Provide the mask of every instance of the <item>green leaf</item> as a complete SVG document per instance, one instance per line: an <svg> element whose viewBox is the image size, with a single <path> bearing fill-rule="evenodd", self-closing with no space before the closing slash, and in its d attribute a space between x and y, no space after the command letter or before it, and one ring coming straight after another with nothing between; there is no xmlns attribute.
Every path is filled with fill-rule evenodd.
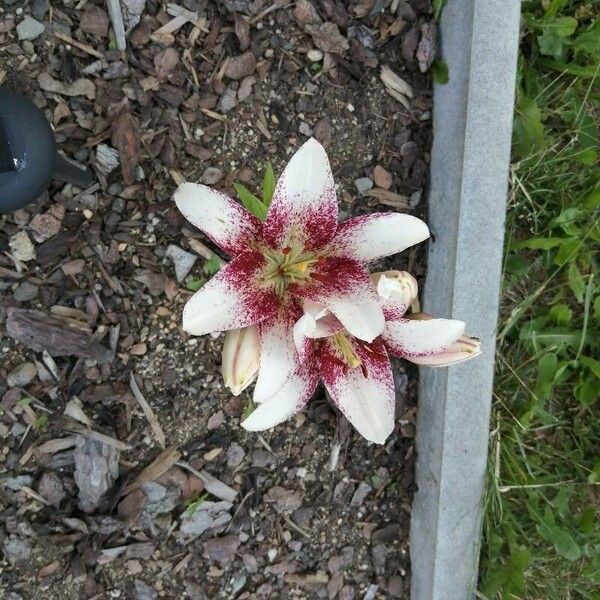
<svg viewBox="0 0 600 600"><path fill-rule="evenodd" d="M538 237L536 238L531 238L514 243L513 246L514 249L526 248L536 250L548 250L557 246L558 246L564 242L564 238L555 237L545 238Z"/></svg>
<svg viewBox="0 0 600 600"><path fill-rule="evenodd" d="M551 319L555 321L557 325L569 325L572 319L573 312L568 305L564 304L555 304L550 310L548 314Z"/></svg>
<svg viewBox="0 0 600 600"><path fill-rule="evenodd" d="M447 63L440 59L435 59L432 65L432 72L434 81L439 84L444 84L448 83L449 79L449 72Z"/></svg>
<svg viewBox="0 0 600 600"><path fill-rule="evenodd" d="M593 305L593 309L594 315L596 319L600 320L600 296L599 294L594 301Z"/></svg>
<svg viewBox="0 0 600 600"><path fill-rule="evenodd" d="M201 278L197 278L199 279L195 279L189 280L186 284L186 288L191 291L196 291L205 283L205 279Z"/></svg>
<svg viewBox="0 0 600 600"><path fill-rule="evenodd" d="M572 42L571 46L575 51L590 55L594 55L600 52L600 26L596 26L591 29L582 33ZM600 25L600 21L596 21L598 25Z"/></svg>
<svg viewBox="0 0 600 600"><path fill-rule="evenodd" d="M559 250L555 257L555 264L561 266L575 259L577 249L580 247L580 239L573 237L569 238L562 239Z"/></svg>
<svg viewBox="0 0 600 600"><path fill-rule="evenodd" d="M600 189L596 189L598 190L593 190L588 193L583 199L581 203L586 210L594 210L600 207Z"/></svg>
<svg viewBox="0 0 600 600"><path fill-rule="evenodd" d="M21 407L24 407L29 405L30 403L31 405L32 399L29 397L22 397L17 401L17 405Z"/></svg>
<svg viewBox="0 0 600 600"><path fill-rule="evenodd" d="M581 356L580 359L583 364L590 369L593 374L600 380L600 361L588 356Z"/></svg>
<svg viewBox="0 0 600 600"><path fill-rule="evenodd" d="M536 395L539 400L544 401L550 397L558 364L557 354L549 352L541 356L538 362L538 371L536 387Z"/></svg>
<svg viewBox="0 0 600 600"><path fill-rule="evenodd" d="M447 1L448 0L433 0L433 4L434 20L438 21L442 11L442 10L445 5Z"/></svg>
<svg viewBox="0 0 600 600"><path fill-rule="evenodd" d="M549 20L545 20L540 24L544 32L551 32L561 37L568 37L574 33L578 25L577 19L573 17L560 17Z"/></svg>
<svg viewBox="0 0 600 600"><path fill-rule="evenodd" d="M263 204L269 208L275 188L276 183L272 165L269 160L266 165L263 177L262 192L262 198Z"/></svg>
<svg viewBox="0 0 600 600"><path fill-rule="evenodd" d="M207 275L212 276L220 270L222 263L220 259L217 255L213 255L211 258L206 261L203 267L203 270Z"/></svg>
<svg viewBox="0 0 600 600"><path fill-rule="evenodd" d="M543 143L544 139L544 128L542 122L542 113L535 100L529 98L523 94L520 94L518 100L515 113L514 134L515 151L521 156L526 156L529 152Z"/></svg>
<svg viewBox="0 0 600 600"><path fill-rule="evenodd" d="M575 262L573 262L569 265L568 274L568 280L569 286L575 297L579 303L582 303L586 287L585 281L578 268Z"/></svg>
<svg viewBox="0 0 600 600"><path fill-rule="evenodd" d="M600 380L594 377L584 377L581 381L575 388L575 396L580 403L584 406L591 406L600 396Z"/></svg>
<svg viewBox="0 0 600 600"><path fill-rule="evenodd" d="M581 555L581 550L572 535L565 529L558 527L554 527L550 536L556 550L559 555L570 561L574 561L579 559Z"/></svg>
<svg viewBox="0 0 600 600"><path fill-rule="evenodd" d="M47 427L48 423L48 416L44 414L36 418L34 426L36 430L42 431Z"/></svg>
<svg viewBox="0 0 600 600"><path fill-rule="evenodd" d="M233 184L238 197L245 208L252 214L262 221L265 220L267 212L267 206L258 198L253 194L242 184L237 182Z"/></svg>

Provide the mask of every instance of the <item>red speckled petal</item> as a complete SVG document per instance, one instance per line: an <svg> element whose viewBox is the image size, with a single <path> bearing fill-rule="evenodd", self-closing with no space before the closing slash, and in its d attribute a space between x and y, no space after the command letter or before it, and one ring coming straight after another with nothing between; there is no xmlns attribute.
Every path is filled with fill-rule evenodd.
<svg viewBox="0 0 600 600"><path fill-rule="evenodd" d="M361 362L359 366L352 368L347 365L330 339L326 338L318 342L317 358L321 377L330 394L333 401L344 415L364 438L382 445L394 429L395 395L393 377L389 358L384 345L380 338L370 344L354 339L348 338Z"/></svg>
<svg viewBox="0 0 600 600"><path fill-rule="evenodd" d="M183 312L183 329L194 335L201 335L216 331L223 331L255 324L274 316L279 306L279 301L272 288L260 287L258 276L266 264L264 258L259 252L243 252L226 265L187 302Z"/></svg>
<svg viewBox="0 0 600 600"><path fill-rule="evenodd" d="M384 329L384 317L375 287L364 267L358 261L336 257L324 257L314 266L309 281L291 284L288 291L302 298L316 302L333 313L353 336L372 342Z"/></svg>
<svg viewBox="0 0 600 600"><path fill-rule="evenodd" d="M311 138L294 154L277 183L273 198L263 229L265 241L273 248L281 248L292 243L299 243L307 250L319 249L332 240L337 229L337 201L332 173L326 152L318 142Z"/></svg>

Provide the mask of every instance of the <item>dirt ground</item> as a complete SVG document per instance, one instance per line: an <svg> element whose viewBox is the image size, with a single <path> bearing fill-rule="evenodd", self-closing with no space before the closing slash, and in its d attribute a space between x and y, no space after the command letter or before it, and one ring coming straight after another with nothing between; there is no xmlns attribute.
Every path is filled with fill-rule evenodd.
<svg viewBox="0 0 600 600"><path fill-rule="evenodd" d="M203 599L208 598L409 598L408 530L413 484L416 369L396 360L397 430L384 447L369 445L344 421L320 390L305 411L289 422L261 435L246 433L239 425L252 391L235 398L223 387L220 372L222 335L192 338L181 330L182 305L215 269L214 246L178 214L171 197L180 180L205 182L231 194L236 180L257 191L266 160L280 173L289 155L311 134L322 142L329 154L337 184L341 218L377 210L400 210L423 216L431 131L431 64L436 46L429 0L297 1L185 1L181 6L141 0L122 1L127 50L120 51L104 2L67 0L50 8L48 0L4 1L0 8L0 82L31 97L51 121L61 151L92 167L97 181L85 191L56 181L38 201L0 220L0 596L9 600L53 598ZM408 269L421 280L425 271L421 248L373 266ZM385 65L410 85L403 93L389 91L379 75Z"/></svg>

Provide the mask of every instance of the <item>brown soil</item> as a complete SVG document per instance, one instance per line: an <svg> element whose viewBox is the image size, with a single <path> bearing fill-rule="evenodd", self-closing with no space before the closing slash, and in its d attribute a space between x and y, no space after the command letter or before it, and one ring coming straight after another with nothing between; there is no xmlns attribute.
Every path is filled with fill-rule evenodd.
<svg viewBox="0 0 600 600"><path fill-rule="evenodd" d="M243 431L238 424L252 394L233 398L220 378L220 352L223 336L192 338L181 330L181 309L195 287L207 278L205 257L217 249L178 214L171 197L178 180L207 181L233 195L232 182L241 181L256 191L267 159L279 173L291 153L312 133L326 146L339 188L340 218L377 210L408 210L422 217L430 146L431 76L420 72L418 59L428 62L425 44L416 52L432 16L428 0L295 3L233 0L218 3L190 0L183 4L199 18L155 42L149 35L174 18L160 2L147 1L140 24L129 34L127 52L117 52L103 2L65 2L43 14L44 2L22 3L16 0L0 12L0 81L30 96L51 120L62 152L92 166L99 182L86 191L55 182L35 204L0 218L0 548L0 596L11 600L51 598L340 598L407 598L410 585L408 537L413 481L416 368L394 361L398 397L396 431L384 447L369 445L353 431L320 391L305 411L291 421L259 436ZM156 435L129 386L133 371L169 447L178 448L185 463L208 472L238 492L228 512L231 520L190 540L182 537L180 527L187 504L196 500L219 501L192 475L175 465L150 485L127 494L125 488L162 452ZM95 464L112 486L88 513L73 472L82 451L68 447L44 452L43 443L72 436L75 427L103 433L129 447L118 452L118 478L110 477L106 465ZM10 308L42 311L34 331L43 347L51 323L63 324L67 354L51 356L57 348L28 348L7 329ZM378 75L381 65L388 65L415 89L408 109L388 94ZM167 248L171 243L199 257L187 277L178 284ZM408 269L420 279L424 271L422 249L415 249L373 267ZM18 41L17 26L34 9L47 30L33 41ZM377 189L374 196L359 196L355 180L366 176L384 184L379 165L392 175L388 194ZM32 260L15 261L10 239L24 230L36 249ZM63 413L68 402L77 397L90 423L87 427ZM121 164L107 173L101 153L115 147ZM15 386L15 373L29 361L35 374L27 383ZM96 97L65 94L68 85L92 86ZM75 338L88 344L93 358L76 353ZM84 50L64 42L65 35L90 47ZM48 76L62 87L48 92Z"/></svg>

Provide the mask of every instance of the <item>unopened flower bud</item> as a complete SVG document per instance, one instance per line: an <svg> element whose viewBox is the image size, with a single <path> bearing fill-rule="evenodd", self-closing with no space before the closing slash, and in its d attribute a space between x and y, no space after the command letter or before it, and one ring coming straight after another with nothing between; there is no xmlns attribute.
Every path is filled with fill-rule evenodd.
<svg viewBox="0 0 600 600"><path fill-rule="evenodd" d="M260 355L260 345L257 326L250 326L245 328L235 329L227 332L223 345L222 356L222 373L225 385L236 397L256 379L259 367Z"/></svg>

